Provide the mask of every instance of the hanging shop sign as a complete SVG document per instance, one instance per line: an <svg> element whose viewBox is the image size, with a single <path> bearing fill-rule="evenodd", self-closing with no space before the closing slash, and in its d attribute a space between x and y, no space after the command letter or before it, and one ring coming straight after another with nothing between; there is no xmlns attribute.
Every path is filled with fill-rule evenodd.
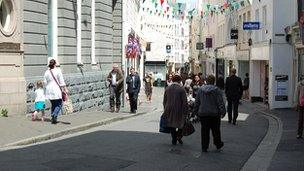
<svg viewBox="0 0 304 171"><path fill-rule="evenodd" d="M196 50L203 50L204 48L204 43L196 43Z"/></svg>
<svg viewBox="0 0 304 171"><path fill-rule="evenodd" d="M233 40L237 40L238 38L238 30L236 29L231 29L230 36L231 39Z"/></svg>
<svg viewBox="0 0 304 171"><path fill-rule="evenodd" d="M212 48L212 38L206 38L206 48Z"/></svg>
<svg viewBox="0 0 304 171"><path fill-rule="evenodd" d="M260 22L243 22L243 30L259 30L260 28Z"/></svg>

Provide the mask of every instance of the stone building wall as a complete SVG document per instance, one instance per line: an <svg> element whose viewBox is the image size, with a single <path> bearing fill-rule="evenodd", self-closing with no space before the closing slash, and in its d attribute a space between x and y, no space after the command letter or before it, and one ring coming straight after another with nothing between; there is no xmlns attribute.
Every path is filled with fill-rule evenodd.
<svg viewBox="0 0 304 171"><path fill-rule="evenodd" d="M97 65L91 64L91 0L82 0L82 14L81 18L82 26L82 55L81 55L83 66L77 65L76 30L77 8L76 0L58 0L58 61L63 72L65 81L69 89L75 112L95 107L102 108L107 108L108 104L108 91L106 87L106 77L111 69L113 62L117 63L121 63L121 57L118 52L122 50L117 45L115 49L119 55L113 55L113 44L114 34L121 35L121 33L113 31L113 16L118 17L119 13L114 13L115 9L111 0L96 0L95 5L95 31L96 36L95 39L96 49L95 49ZM26 82L27 96L27 113L33 112L34 93L36 82L43 79L43 75L47 68L48 52L48 5L49 0L24 0L24 42L25 46L24 59L24 73ZM51 105L47 103L47 108Z"/></svg>

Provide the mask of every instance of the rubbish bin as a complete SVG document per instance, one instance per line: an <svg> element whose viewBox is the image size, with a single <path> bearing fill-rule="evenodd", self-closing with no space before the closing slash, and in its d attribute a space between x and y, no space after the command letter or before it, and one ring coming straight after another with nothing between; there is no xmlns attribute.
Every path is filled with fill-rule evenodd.
<svg viewBox="0 0 304 171"><path fill-rule="evenodd" d="M161 79L159 78L158 77L156 81L157 83L157 87L161 87Z"/></svg>

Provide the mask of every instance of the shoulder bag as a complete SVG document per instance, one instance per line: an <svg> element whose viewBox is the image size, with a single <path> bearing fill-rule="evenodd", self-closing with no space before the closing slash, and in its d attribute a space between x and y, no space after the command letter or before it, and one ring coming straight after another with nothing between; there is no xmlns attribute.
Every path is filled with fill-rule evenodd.
<svg viewBox="0 0 304 171"><path fill-rule="evenodd" d="M67 93L64 91L63 92L59 84L52 71L50 70L52 69L49 70L53 78L60 89L62 94L62 99L63 101L67 101L68 97Z"/></svg>

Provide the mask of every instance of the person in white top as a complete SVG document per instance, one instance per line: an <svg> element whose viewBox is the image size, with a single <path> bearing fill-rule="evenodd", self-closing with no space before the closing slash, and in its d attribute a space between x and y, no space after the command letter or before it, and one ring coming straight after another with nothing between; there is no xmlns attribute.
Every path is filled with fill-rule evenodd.
<svg viewBox="0 0 304 171"><path fill-rule="evenodd" d="M45 113L45 96L43 86L43 81L38 81L37 84L37 89L35 91L35 110L32 114L32 121L34 121L38 118L37 117L38 112L41 112L42 114L41 121L44 121Z"/></svg>
<svg viewBox="0 0 304 171"><path fill-rule="evenodd" d="M63 75L60 68L56 68L56 61L53 59L52 58L49 62L49 69L45 72L44 77L44 82L46 86L45 97L50 100L51 104L51 110L52 124L56 124L57 122L57 118L62 107L62 92L68 92L65 86L66 85L64 81Z"/></svg>

